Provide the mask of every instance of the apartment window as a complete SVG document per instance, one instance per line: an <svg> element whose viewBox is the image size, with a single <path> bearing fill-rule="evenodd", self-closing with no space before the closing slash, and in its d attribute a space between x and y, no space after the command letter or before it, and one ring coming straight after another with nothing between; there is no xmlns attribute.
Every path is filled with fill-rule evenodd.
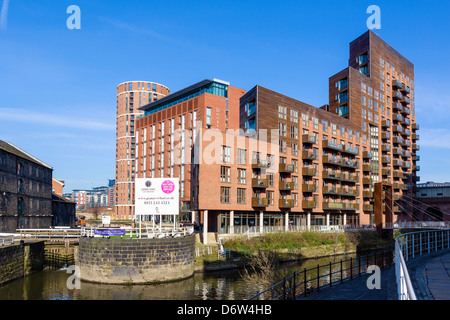
<svg viewBox="0 0 450 320"><path fill-rule="evenodd" d="M285 137L286 137L287 132L286 127L287 129L287 125L283 123L279 123L279 135Z"/></svg>
<svg viewBox="0 0 450 320"><path fill-rule="evenodd" d="M298 123L298 110L295 110L291 109L290 114L290 121L296 123Z"/></svg>
<svg viewBox="0 0 450 320"><path fill-rule="evenodd" d="M6 166L6 157L7 156L3 155L1 157L1 164L2 166Z"/></svg>
<svg viewBox="0 0 450 320"><path fill-rule="evenodd" d="M270 205L274 205L274 191L267 191L268 204Z"/></svg>
<svg viewBox="0 0 450 320"><path fill-rule="evenodd" d="M369 86L368 87L368 95L372 97L373 97L373 88Z"/></svg>
<svg viewBox="0 0 450 320"><path fill-rule="evenodd" d="M373 100L372 99L368 99L368 107L371 109L373 109Z"/></svg>
<svg viewBox="0 0 450 320"><path fill-rule="evenodd" d="M244 149L239 149L238 147L237 154L237 163L240 164L245 165L246 163L246 150Z"/></svg>
<svg viewBox="0 0 450 320"><path fill-rule="evenodd" d="M384 67L384 60L381 56L380 58L380 65L383 69Z"/></svg>
<svg viewBox="0 0 450 320"><path fill-rule="evenodd" d="M325 120L322 120L322 128L324 132L327 132L328 124L329 123Z"/></svg>
<svg viewBox="0 0 450 320"><path fill-rule="evenodd" d="M318 130L319 125L319 121L317 117L313 116L312 118L313 122L313 128L317 130Z"/></svg>
<svg viewBox="0 0 450 320"><path fill-rule="evenodd" d="M206 123L207 125L211 125L211 108L209 107L207 107L206 118Z"/></svg>
<svg viewBox="0 0 450 320"><path fill-rule="evenodd" d="M230 187L220 187L220 199L221 203L230 203Z"/></svg>
<svg viewBox="0 0 450 320"><path fill-rule="evenodd" d="M364 121L362 121L361 130L363 131L367 131L366 122Z"/></svg>
<svg viewBox="0 0 450 320"><path fill-rule="evenodd" d="M246 169L238 169L237 183L240 184L246 184Z"/></svg>
<svg viewBox="0 0 450 320"><path fill-rule="evenodd" d="M291 139L298 139L298 127L296 126L290 126L290 131Z"/></svg>
<svg viewBox="0 0 450 320"><path fill-rule="evenodd" d="M280 153L284 153L285 155L286 151L286 141L285 141L281 139L279 139L279 149Z"/></svg>
<svg viewBox="0 0 450 320"><path fill-rule="evenodd" d="M301 112L303 126L308 126L308 114L302 113Z"/></svg>
<svg viewBox="0 0 450 320"><path fill-rule="evenodd" d="M240 188L238 188L237 191L237 203L240 204L245 204L246 202L246 189Z"/></svg>
<svg viewBox="0 0 450 320"><path fill-rule="evenodd" d="M382 81L380 81L380 89L381 91L385 91L385 83Z"/></svg>
<svg viewBox="0 0 450 320"><path fill-rule="evenodd" d="M384 79L384 70L380 69L380 78L383 79Z"/></svg>
<svg viewBox="0 0 450 320"><path fill-rule="evenodd" d="M361 115L362 119L366 119L366 109L362 108L361 109Z"/></svg>
<svg viewBox="0 0 450 320"><path fill-rule="evenodd" d="M298 156L298 144L293 142L291 144L291 152L293 156Z"/></svg>
<svg viewBox="0 0 450 320"><path fill-rule="evenodd" d="M366 106L366 98L363 94L361 97L361 104L365 106Z"/></svg>
<svg viewBox="0 0 450 320"><path fill-rule="evenodd" d="M231 169L230 167L222 166L221 167L221 182L226 183L230 183L230 177Z"/></svg>
<svg viewBox="0 0 450 320"><path fill-rule="evenodd" d="M286 120L287 118L287 107L279 105L278 108L278 115L280 119L282 119Z"/></svg>
<svg viewBox="0 0 450 320"><path fill-rule="evenodd" d="M367 87L365 83L361 82L361 89L362 93L366 93L368 91L366 89Z"/></svg>
<svg viewBox="0 0 450 320"><path fill-rule="evenodd" d="M273 173L268 172L266 176L267 178L267 184L269 187L273 187Z"/></svg>
<svg viewBox="0 0 450 320"><path fill-rule="evenodd" d="M245 111L247 115L248 116L249 116L255 113L256 111L256 103L254 102L250 102L245 105Z"/></svg>
<svg viewBox="0 0 450 320"><path fill-rule="evenodd" d="M222 162L227 163L231 163L231 147L227 146L222 146L221 151L221 158Z"/></svg>

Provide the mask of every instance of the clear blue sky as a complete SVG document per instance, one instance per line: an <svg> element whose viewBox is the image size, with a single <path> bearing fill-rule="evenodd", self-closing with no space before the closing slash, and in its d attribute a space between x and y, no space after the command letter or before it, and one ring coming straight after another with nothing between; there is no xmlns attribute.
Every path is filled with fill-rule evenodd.
<svg viewBox="0 0 450 320"><path fill-rule="evenodd" d="M173 92L206 78L217 78L229 81L233 85L247 90L258 84L318 107L328 102L328 77L348 66L348 46L351 41L366 31L367 7L376 3L381 9L381 30L374 31L415 65L417 121L420 125L421 182L432 180L438 182L450 181L450 95L449 76L450 36L449 1L264 1L133 1L51 0L0 0L8 5L0 17L0 139L14 143L54 167L54 178L66 181L65 193L77 188L89 188L106 184L115 174L115 143L116 87L119 83L132 80L154 81L168 86ZM81 30L69 30L66 26L68 5L77 4L81 10Z"/></svg>

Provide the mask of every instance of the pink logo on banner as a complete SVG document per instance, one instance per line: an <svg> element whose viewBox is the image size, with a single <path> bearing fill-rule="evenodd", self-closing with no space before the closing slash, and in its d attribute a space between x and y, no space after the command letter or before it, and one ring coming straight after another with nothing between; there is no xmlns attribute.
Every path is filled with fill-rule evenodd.
<svg viewBox="0 0 450 320"><path fill-rule="evenodd" d="M167 180L162 183L161 188L164 193L169 194L173 192L175 188L175 185L172 181L168 180Z"/></svg>

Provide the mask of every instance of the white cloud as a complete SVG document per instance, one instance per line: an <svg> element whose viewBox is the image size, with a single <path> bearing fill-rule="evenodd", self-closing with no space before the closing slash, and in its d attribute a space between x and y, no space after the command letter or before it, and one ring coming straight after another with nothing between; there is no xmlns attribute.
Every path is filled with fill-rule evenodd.
<svg viewBox="0 0 450 320"><path fill-rule="evenodd" d="M3 0L3 4L1 9L0 18L0 29L5 30L7 27L7 18L8 12L9 0Z"/></svg>
<svg viewBox="0 0 450 320"><path fill-rule="evenodd" d="M450 130L442 128L436 128L430 129L424 128L419 131L420 135L419 145L426 147L450 149Z"/></svg>
<svg viewBox="0 0 450 320"><path fill-rule="evenodd" d="M63 127L68 128L66 127L97 131L115 131L115 123L107 123L78 117L76 118L68 116L48 113L43 113L25 109L17 108L0 108L0 121L8 121L26 123L30 123Z"/></svg>

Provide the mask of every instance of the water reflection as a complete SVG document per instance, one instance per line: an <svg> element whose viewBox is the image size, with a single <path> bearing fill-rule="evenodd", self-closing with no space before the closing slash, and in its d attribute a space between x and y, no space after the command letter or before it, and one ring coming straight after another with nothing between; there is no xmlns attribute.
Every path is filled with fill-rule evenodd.
<svg viewBox="0 0 450 320"><path fill-rule="evenodd" d="M64 270L44 270L28 277L16 280L0 287L0 300L241 300L253 296L259 289L241 279L239 270L233 270L208 273L196 273L193 277L180 281L162 284L146 285L115 285L81 282L81 288L70 290L67 286L67 280L71 274ZM277 273L282 277L302 270L337 261L350 258L350 255L344 256L292 262L281 264Z"/></svg>

